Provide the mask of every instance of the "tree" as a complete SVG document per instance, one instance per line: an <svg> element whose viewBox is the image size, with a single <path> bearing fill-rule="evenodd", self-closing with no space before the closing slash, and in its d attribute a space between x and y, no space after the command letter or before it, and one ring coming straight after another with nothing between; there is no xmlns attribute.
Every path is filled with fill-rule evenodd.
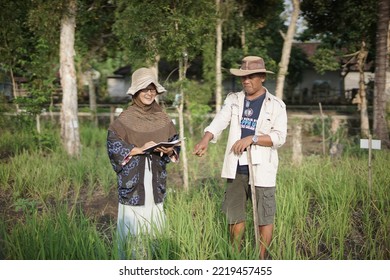
<svg viewBox="0 0 390 280"><path fill-rule="evenodd" d="M60 67L61 83L63 91L63 102L61 112L61 133L63 144L69 155L78 156L80 152L80 144L77 111L77 96L76 75L74 67L74 48L76 5L76 0L70 0L58 1L54 7L50 1L38 0L33 5L29 6L26 12L26 16L16 18L20 22L24 23L20 26L26 28L22 38L29 36L31 44L27 44L24 53L16 53L15 57L19 62L20 67L22 74L29 78L30 87L40 90L45 90L42 85L53 92L53 81L57 71L58 60L56 64L53 60L58 58L60 53ZM37 90L31 90L31 96L35 101L39 102L42 94L36 95ZM59 26L61 29L60 40L58 40L58 36ZM13 42L11 49L17 45ZM24 63L20 63L22 58L24 58ZM59 50L54 48L60 46Z"/></svg>
<svg viewBox="0 0 390 280"><path fill-rule="evenodd" d="M292 0L293 5L293 9L290 22L286 36L282 33L284 40L281 59L279 65L279 71L277 75L277 81L276 86L275 95L281 99L283 99L283 94L284 84L285 78L287 74L291 51L293 39L295 34L297 21L300 11L300 0Z"/></svg>
<svg viewBox="0 0 390 280"><path fill-rule="evenodd" d="M375 78L374 105L374 116L373 127L374 135L380 139L384 145L390 148L389 133L386 118L386 110L389 101L386 95L386 84L390 84L385 74L389 72L389 61L389 55L388 51L390 44L389 28L390 20L390 3L386 0L378 0L378 19L376 43Z"/></svg>
<svg viewBox="0 0 390 280"><path fill-rule="evenodd" d="M223 21L221 13L221 0L216 0L216 10L217 14L216 27L216 57L215 61L216 65L216 85L215 90L216 108L216 112L219 112L221 108L222 104L222 68L221 70L222 64L222 49L223 45L222 30Z"/></svg>
<svg viewBox="0 0 390 280"><path fill-rule="evenodd" d="M177 109L179 117L180 137L184 139L184 110L186 90L183 86L186 79L186 73L189 66L189 62L199 54L200 54L203 48L203 42L210 37L213 38L211 34L212 28L209 24L208 20L212 19L215 8L208 0L204 1L187 1L184 3L180 1L173 1L167 10L167 22L171 27L165 34L162 39L162 49L161 54L165 56L169 60L178 62L179 66L179 75L180 103ZM181 150L183 165L184 187L187 191L189 185L188 166L185 141L181 146ZM199 20L203 18L207 20Z"/></svg>
<svg viewBox="0 0 390 280"><path fill-rule="evenodd" d="M66 0L56 1L55 6L52 1L41 0L29 1L14 0L16 1L1 1L1 22L8 22L0 27L0 33L3 38L0 42L0 55L2 59L1 67L10 73L14 73L28 80L26 87L29 97L24 99L17 98L17 102L28 100L30 105L34 105L34 113L39 114L42 108L47 105L48 101L58 87L57 83L59 68L61 73L61 85L67 88L64 93L64 105L62 109L71 110L73 121L67 119L63 110L61 120L68 124L61 123L61 129L64 145L71 155L80 148L77 116L77 87L70 90L69 86L77 79L72 75L78 72L74 69L75 49L79 52L79 72L81 73L91 68L92 63L107 57L116 51L116 45L112 45L114 39L111 27L114 18L113 7L110 0L92 0L72 1ZM69 13L69 3L80 4L81 12L78 16L78 31L71 27L73 23L67 25L66 21L70 22L74 19L69 20L73 14ZM66 44L71 43L75 46L67 45L69 52L62 52L67 63L60 68L60 52L66 48L60 48L60 37L64 40L61 43ZM71 41L59 35L62 25L65 36L65 30L72 31ZM74 147L70 150L68 144L71 143L64 138L73 138ZM68 130L72 125L76 125L74 133ZM69 79L64 80L69 74L73 80L70 84ZM67 58L72 61L68 64Z"/></svg>
<svg viewBox="0 0 390 280"><path fill-rule="evenodd" d="M19 1L1 1L0 5L1 9L0 18L1 25L0 26L0 54L1 60L0 65L0 69L5 71L10 78L12 83L14 97L17 97L18 92L15 80L15 74L20 75L26 73L24 66L29 63L28 53L32 50L28 46L32 46L34 37L29 28L27 20L30 7L29 2L22 1L18 0ZM17 110L18 107L16 102Z"/></svg>
<svg viewBox="0 0 390 280"><path fill-rule="evenodd" d="M180 92L180 102L177 108L179 119L179 124L180 136L184 138L184 115L186 95L185 83L187 70L191 62L197 55L201 54L203 43L210 37L213 26L210 26L210 20L214 22L213 17L215 10L214 4L207 0L197 1L193 0L189 1L177 1L179 0L166 1L162 0L150 2L134 1L126 1L122 0L118 2L116 14L117 21L114 26L114 30L120 40L121 46L127 49L127 54L135 64L153 66L160 57L165 59L170 62L178 63L179 75L178 87ZM181 154L183 170L183 181L184 189L188 189L189 180L188 175L188 168L186 148L186 144L183 140L181 148Z"/></svg>
<svg viewBox="0 0 390 280"><path fill-rule="evenodd" d="M366 90L364 74L366 61L368 52L365 46L365 42L363 40L360 50L355 53L347 56L352 56L353 60L357 61L357 66L359 73L359 86L358 95L353 99L352 103L358 104L358 110L360 111L361 121L361 133L362 137L369 138L370 130L368 114L368 108L366 94Z"/></svg>
<svg viewBox="0 0 390 280"><path fill-rule="evenodd" d="M65 149L70 156L79 156L81 152L81 148L79 131L78 116L77 87L76 76L76 72L74 64L74 60L75 52L74 48L75 34L76 18L77 0L67 0L67 8L62 16L61 22L60 45L60 72L63 95L61 111L61 136Z"/></svg>
<svg viewBox="0 0 390 280"><path fill-rule="evenodd" d="M92 117L92 121L97 127L98 123L97 112L98 90L99 82L101 63L108 60L116 55L117 49L117 39L112 30L112 26L115 21L115 6L111 0L84 0L78 2L77 21L75 48L77 50L76 67L79 89L83 89L86 83L88 84L88 92L90 109Z"/></svg>
<svg viewBox="0 0 390 280"><path fill-rule="evenodd" d="M305 34L311 34L312 37L316 37L322 41L323 46L331 50L335 50L343 54L356 54L355 60L358 67L363 67L360 63L372 59L372 52L370 52L375 44L376 12L376 0L370 0L366 1L354 0L337 1L329 0L314 0L312 1L303 1L301 7L303 15L308 23L308 28ZM369 132L369 124L367 110L367 104L364 81L360 81L359 91L361 122L361 135L366 137ZM364 79L364 74L359 76Z"/></svg>
<svg viewBox="0 0 390 280"><path fill-rule="evenodd" d="M283 21L280 16L284 8L283 1L277 0L233 0L228 6L228 15L223 26L223 64L225 69L231 68L235 68L241 64L241 60L243 56L252 55L261 56L266 61L267 69L276 72L278 67L276 60L280 59L282 44L282 37L274 30L279 30L283 29ZM271 75L268 79L274 79Z"/></svg>

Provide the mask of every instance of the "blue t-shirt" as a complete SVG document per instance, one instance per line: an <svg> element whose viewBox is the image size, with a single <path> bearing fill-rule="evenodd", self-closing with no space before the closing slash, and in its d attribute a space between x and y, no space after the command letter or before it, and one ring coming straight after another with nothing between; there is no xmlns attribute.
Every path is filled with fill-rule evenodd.
<svg viewBox="0 0 390 280"><path fill-rule="evenodd" d="M253 100L249 100L245 98L244 102L244 106L241 123L241 139L251 135L254 135L257 123L258 118L260 114L261 108L266 95L267 94L262 94L262 95ZM243 166L238 165L237 169L237 173L244 174L249 174L248 165L241 165Z"/></svg>

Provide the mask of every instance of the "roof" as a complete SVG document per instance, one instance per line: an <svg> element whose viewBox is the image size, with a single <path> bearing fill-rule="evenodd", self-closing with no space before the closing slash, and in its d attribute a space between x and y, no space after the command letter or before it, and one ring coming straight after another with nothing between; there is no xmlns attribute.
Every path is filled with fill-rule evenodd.
<svg viewBox="0 0 390 280"><path fill-rule="evenodd" d="M126 76L130 76L131 72L131 66L129 65L125 65L127 66L124 66L114 71L114 74L117 75Z"/></svg>
<svg viewBox="0 0 390 280"><path fill-rule="evenodd" d="M293 43L293 46L298 48L302 50L306 55L309 58L313 56L320 45L320 42L295 42L297 43ZM359 71L357 65L357 58L355 57L351 59L351 57L340 57L339 59L340 63L344 65L344 64L348 62L348 66L347 64L348 71ZM371 71L373 68L373 61L366 61L364 68L364 71Z"/></svg>
<svg viewBox="0 0 390 280"><path fill-rule="evenodd" d="M301 49L306 55L309 58L315 54L316 50L320 44L319 42L307 42L301 43L303 42L296 42L298 43L293 43L293 46Z"/></svg>

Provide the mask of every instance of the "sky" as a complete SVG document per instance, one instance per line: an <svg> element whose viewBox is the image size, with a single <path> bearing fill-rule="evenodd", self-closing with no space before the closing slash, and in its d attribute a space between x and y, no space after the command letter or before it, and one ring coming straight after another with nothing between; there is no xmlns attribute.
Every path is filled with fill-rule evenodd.
<svg viewBox="0 0 390 280"><path fill-rule="evenodd" d="M288 26L290 22L290 16L292 12L292 1L290 0L284 0L285 10L281 15L284 19L285 17L285 24ZM297 34L302 33L306 28L306 24L304 19L301 15L298 19L297 26Z"/></svg>

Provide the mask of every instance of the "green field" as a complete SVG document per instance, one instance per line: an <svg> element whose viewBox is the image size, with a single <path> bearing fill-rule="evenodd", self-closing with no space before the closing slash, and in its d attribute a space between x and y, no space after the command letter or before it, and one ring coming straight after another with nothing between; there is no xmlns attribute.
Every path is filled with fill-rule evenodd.
<svg viewBox="0 0 390 280"><path fill-rule="evenodd" d="M47 124L40 135L18 123L10 129L3 123L0 144L0 259L20 260L51 259L99 260L118 259L116 240L116 207L117 203L115 175L109 163L105 147L106 127L93 128L87 124L81 125L82 154L79 159L69 158L61 147L58 128ZM389 170L390 152L386 150L374 151L372 166L372 189L368 188L368 152L351 143L340 159L334 159L314 153L306 154L300 167L291 164L291 151L288 145L280 150L280 166L277 187L277 211L274 238L270 248L270 255L273 260L364 259L390 259L390 229L389 200L390 174ZM137 251L137 259L192 260L257 259L258 253L255 248L250 203L248 203L248 225L242 251L238 253L230 248L225 217L220 210L224 189L224 181L220 178L220 174L224 145L223 139L219 145L210 144L207 156L200 159L189 154L190 190L186 192L182 187L181 164L169 164L168 195L164 205L167 217L167 227L162 234L153 238L144 236L142 250ZM200 135L186 137L187 150L191 151L194 143L200 139Z"/></svg>

